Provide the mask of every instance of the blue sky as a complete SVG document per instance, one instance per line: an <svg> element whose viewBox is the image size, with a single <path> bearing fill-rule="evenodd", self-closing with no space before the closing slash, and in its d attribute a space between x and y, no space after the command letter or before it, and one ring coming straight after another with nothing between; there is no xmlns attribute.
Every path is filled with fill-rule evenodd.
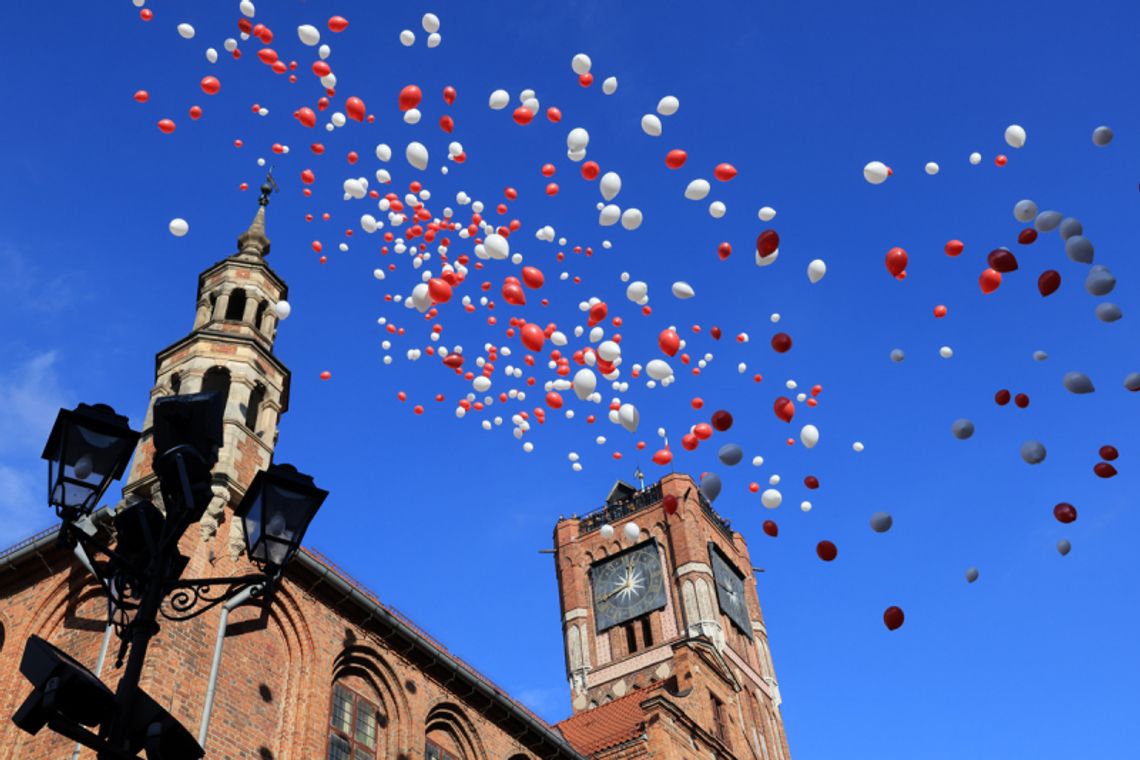
<svg viewBox="0 0 1140 760"><path fill-rule="evenodd" d="M38 456L57 407L104 400L140 423L153 376L153 355L192 327L196 273L228 254L254 211L259 155L274 163L282 190L269 208L270 262L289 284L293 315L280 329L276 352L294 372L292 404L277 451L333 492L307 540L552 722L569 713L553 567L545 554L558 515L589 512L638 461L649 476L657 426L668 429L680 471L718 471L726 486L715 506L749 539L771 639L791 749L795 758L1128 758L1137 666L1134 631L1140 620L1134 556L1138 395L1120 387L1125 374L1140 370L1134 321L1139 108L1133 95L1135 3L706 3L498 3L490 4L258 3L281 57L300 61L296 86L256 62L251 41L242 60L205 61L204 49L236 34L237 3L150 2L156 19L144 25L130 2L66 4L49 22L35 5L8 7L0 38L8 63L8 115L0 124L6 176L0 187L0 351L0 544L50 524ZM427 182L437 212L461 190L494 206L508 185L521 192L509 215L523 222L511 245L546 273L549 310L532 301L519 315L571 328L582 321L577 302L597 295L622 317L626 365L656 357L656 333L672 323L714 360L703 374L651 392L633 380L627 397L642 410L638 435L582 419L593 406L570 400L579 417L535 426L527 455L505 426L485 433L475 415L457 421L453 405L470 387L432 361L407 362L406 350L427 345L426 323L382 299L418 281L405 256L383 284L370 274L384 259L357 221L374 204L341 201L341 180L375 172L375 143L391 144L397 192L414 178ZM1104 325L1055 232L1019 247L1012 206L1023 197L1081 219L1100 262L1116 273L1123 321ZM288 115L320 94L294 30L304 22L322 28L343 96L363 97L378 123L308 131ZM624 177L618 203L643 209L646 223L634 232L597 226L597 191L565 156L565 133L577 125L590 130L589 158ZM532 88L565 119L519 127L486 104L491 90ZM451 304L441 314L446 346L519 345ZM681 434L719 407L735 414L735 427L691 454L678 450ZM824 386L817 409L800 406L790 426L770 412L787 379ZM1010 246L1022 266L988 297L976 285L987 251ZM682 198L684 184L728 160L740 173L700 204ZM639 119L669 93L682 102L657 139L642 133ZM555 262L556 247L532 236L545 223L596 254ZM752 240L770 226L782 236L779 262L761 270L752 263ZM409 82L424 89L423 123L401 123L395 96ZM642 318L624 296L621 272L649 282L653 316ZM746 486L780 474L784 505L769 513ZM910 252L909 279L898 283L882 267L885 251L898 244ZM429 172L414 172L401 157L408 140L424 141L433 155ZM1102 444L1119 448L1118 477L1102 481L1091 473ZM461 140L470 158L445 177L437 173L449 139ZM451 139L437 128L445 84L458 88ZM440 15L443 44L428 50L418 21L426 10ZM1098 391L1075 397L1060 385L1067 370L1087 372ZM595 85L581 89L569 67L575 52L592 56ZM503 277L517 267L501 262L468 278L463 294ZM732 441L744 447L747 462L730 469L716 462L717 444ZM895 168L885 185L867 185L860 169L873 159ZM1045 268L1062 272L1061 291L1043 300L1034 283ZM378 316L399 320L409 331L385 352ZM1031 468L1017 454L1028 438L1047 444L1047 461ZM816 449L784 444L807 421L822 430ZM998 388L1029 394L1029 409L994 405ZM888 633L880 616L891 603L906 609L905 627ZM1081 518L1065 527L1051 517L1058 500L1076 504ZM1001 138L1011 122L1026 127L1027 146L1014 151ZM548 199L539 166L554 162L562 192ZM879 509L894 514L893 531L875 535L866 522ZM688 150L690 163L674 174L661 160L671 147ZM954 440L949 425L964 416L978 426L971 441ZM836 562L820 563L813 548L824 537L840 547ZM1104 123L1117 133L1109 148L1094 148L1089 134ZM668 294L674 280L690 281L698 296L682 303ZM815 257L827 261L827 277L810 286L804 270ZM796 340L783 356L767 347L777 328ZM221 94L207 98L196 85L208 73L222 80ZM303 168L318 173L313 199L301 197ZM340 36L323 31L333 13L351 20ZM171 217L191 222L186 238L167 233ZM951 237L967 243L961 258L941 253ZM779 521L779 539L761 534L763 519ZM729 208L721 220L705 210L714 197ZM319 266L310 241L321 240L330 263ZM606 98L599 83L612 73L620 88ZM396 41L403 28L418 32L412 49ZM800 481L817 474L823 487L808 495ZM179 123L171 136L154 127L165 116ZM779 212L769 225L755 215L764 204ZM1075 548L1062 559L1053 545L1065 536ZM179 22L195 25L193 41L177 36ZM735 249L723 263L714 252L722 240ZM580 453L583 472L571 472L568 452ZM194 103L206 109L199 123L185 117ZM329 223L302 219L328 210Z"/></svg>

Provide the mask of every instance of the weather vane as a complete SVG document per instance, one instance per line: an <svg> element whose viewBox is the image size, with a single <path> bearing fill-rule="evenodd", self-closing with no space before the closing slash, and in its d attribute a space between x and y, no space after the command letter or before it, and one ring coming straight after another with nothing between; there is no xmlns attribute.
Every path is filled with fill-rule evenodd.
<svg viewBox="0 0 1140 760"><path fill-rule="evenodd" d="M635 466L635 470L634 477L638 480L639 484L639 490L644 490L644 475L641 470L639 466Z"/></svg>
<svg viewBox="0 0 1140 760"><path fill-rule="evenodd" d="M271 166L267 174L265 182L260 187L261 194L259 200L259 205L263 207L269 205L269 195L279 189L277 184L272 175L273 167Z"/></svg>

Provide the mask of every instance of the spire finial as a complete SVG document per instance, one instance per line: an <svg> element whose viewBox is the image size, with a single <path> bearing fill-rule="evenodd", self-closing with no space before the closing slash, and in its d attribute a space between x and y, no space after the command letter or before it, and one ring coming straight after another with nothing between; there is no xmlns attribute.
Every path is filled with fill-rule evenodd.
<svg viewBox="0 0 1140 760"><path fill-rule="evenodd" d="M259 207L249 227L238 239L239 255L246 254L264 257L270 253L270 242L265 232L265 208L269 203L270 195L279 188L272 175L272 166L268 171L265 182L260 187Z"/></svg>

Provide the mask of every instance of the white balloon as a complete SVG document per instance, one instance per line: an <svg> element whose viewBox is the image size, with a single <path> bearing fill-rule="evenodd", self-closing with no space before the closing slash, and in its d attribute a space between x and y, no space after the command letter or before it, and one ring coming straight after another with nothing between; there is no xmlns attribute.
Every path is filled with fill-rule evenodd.
<svg viewBox="0 0 1140 760"><path fill-rule="evenodd" d="M590 137L587 129L578 127L571 130L568 135L566 140L568 149L576 151L585 149L588 145Z"/></svg>
<svg viewBox="0 0 1140 760"><path fill-rule="evenodd" d="M982 157L980 153L976 152L972 152L969 157L969 162L973 165L978 165L981 161Z"/></svg>
<svg viewBox="0 0 1140 760"><path fill-rule="evenodd" d="M404 112L403 119L407 124L412 125L419 123L422 116L421 112L415 108L411 108Z"/></svg>
<svg viewBox="0 0 1140 760"><path fill-rule="evenodd" d="M804 446L809 449L813 448L818 443L819 437L819 432L815 425L807 424L801 429L800 436L801 441Z"/></svg>
<svg viewBox="0 0 1140 760"><path fill-rule="evenodd" d="M673 96L665 96L659 101L656 111L663 116L671 116L679 109L679 100Z"/></svg>
<svg viewBox="0 0 1140 760"><path fill-rule="evenodd" d="M207 59L209 63L216 63L218 56L216 49L211 47L207 49L205 54Z"/></svg>
<svg viewBox="0 0 1140 760"><path fill-rule="evenodd" d="M599 185L600 192L606 201L610 201L619 194L622 186L622 182L620 176L615 172L610 171L603 174L600 180Z"/></svg>
<svg viewBox="0 0 1140 760"><path fill-rule="evenodd" d="M433 32L428 36L427 41L427 48L434 48L438 47L441 42L441 35L437 32Z"/></svg>
<svg viewBox="0 0 1140 760"><path fill-rule="evenodd" d="M627 230L635 230L642 224L643 218L642 212L639 209L631 208L624 211L621 217L622 226Z"/></svg>
<svg viewBox="0 0 1140 760"><path fill-rule="evenodd" d="M687 186L684 192L684 197L690 200L703 200L708 194L711 187L709 182L704 179L693 179Z"/></svg>
<svg viewBox="0 0 1140 760"><path fill-rule="evenodd" d="M604 361L612 363L621 356L621 350L619 344L613 341L604 341L598 345L597 353Z"/></svg>
<svg viewBox="0 0 1140 760"><path fill-rule="evenodd" d="M948 346L943 346L939 349L939 353L942 358L947 359L952 358L953 354L952 348Z"/></svg>
<svg viewBox="0 0 1140 760"><path fill-rule="evenodd" d="M610 76L603 81L602 90L605 95L612 95L618 89L618 81L616 77Z"/></svg>
<svg viewBox="0 0 1140 760"><path fill-rule="evenodd" d="M170 233L176 237L181 237L187 234L189 230L189 226L187 221L181 218L173 218L168 225Z"/></svg>
<svg viewBox="0 0 1140 760"><path fill-rule="evenodd" d="M421 282L414 287L412 291L412 301L415 308L422 313L432 306L432 300L428 288L427 282Z"/></svg>
<svg viewBox="0 0 1140 760"><path fill-rule="evenodd" d="M820 259L816 259L809 263L807 274L810 282L814 284L819 282L823 278L826 273L826 263Z"/></svg>
<svg viewBox="0 0 1140 760"><path fill-rule="evenodd" d="M759 209L758 214L759 219L763 221L769 221L775 217L777 212L773 207L765 206Z"/></svg>
<svg viewBox="0 0 1140 760"><path fill-rule="evenodd" d="M615 533L615 530L613 526L607 523L603 525L600 529L600 534L604 540L608 540L612 539Z"/></svg>
<svg viewBox="0 0 1140 760"><path fill-rule="evenodd" d="M489 98L489 107L494 110L502 110L509 104L510 98L509 94L506 90L498 89L492 92Z"/></svg>
<svg viewBox="0 0 1140 760"><path fill-rule="evenodd" d="M326 44L322 44L318 49L318 55L321 60L326 60L331 54L331 47ZM333 77L333 81L335 82L335 77Z"/></svg>
<svg viewBox="0 0 1140 760"><path fill-rule="evenodd" d="M802 512L807 513L811 511L812 505L810 501L805 500L801 502L800 508Z"/></svg>
<svg viewBox="0 0 1140 760"><path fill-rule="evenodd" d="M635 406L628 403L621 405L617 413L620 424L629 432L636 432L640 419L639 412Z"/></svg>
<svg viewBox="0 0 1140 760"><path fill-rule="evenodd" d="M588 368L581 368L575 375L572 382L573 390L580 400L584 401L596 390L597 378L594 372Z"/></svg>
<svg viewBox="0 0 1140 760"><path fill-rule="evenodd" d="M413 141L408 144L406 148L406 159L412 166L420 170L426 169L428 162L428 149L421 143Z"/></svg>
<svg viewBox="0 0 1140 760"><path fill-rule="evenodd" d="M635 522L629 522L623 528L623 534L626 539L632 542L638 540L641 534L641 529Z"/></svg>
<svg viewBox="0 0 1140 760"><path fill-rule="evenodd" d="M1024 128L1016 124L1012 124L1006 128L1004 135L1005 140L1007 144L1014 148L1019 148L1023 147L1026 141L1026 132Z"/></svg>
<svg viewBox="0 0 1140 760"><path fill-rule="evenodd" d="M300 25L297 30L298 36L301 42L307 46L316 46L320 40L320 33L318 29L311 25Z"/></svg>
<svg viewBox="0 0 1140 760"><path fill-rule="evenodd" d="M490 258L497 260L504 260L508 258L509 254L509 244L507 239L496 233L492 233L485 238L483 245Z"/></svg>
<svg viewBox="0 0 1140 760"><path fill-rule="evenodd" d="M771 265L777 260L779 253L779 249L776 250L763 258L757 250L755 254L755 261L757 265L762 267Z"/></svg>
<svg viewBox="0 0 1140 760"><path fill-rule="evenodd" d="M853 450L857 453L862 452L865 448L863 443L859 441L855 441L852 445Z"/></svg>
<svg viewBox="0 0 1140 760"><path fill-rule="evenodd" d="M437 32L440 27L440 21L437 15L433 13L425 13L421 19L421 23L424 30L429 33Z"/></svg>
<svg viewBox="0 0 1140 760"><path fill-rule="evenodd" d="M491 388L491 379L483 375L477 375L473 381L473 387L476 392L481 393L485 392Z"/></svg>
<svg viewBox="0 0 1140 760"><path fill-rule="evenodd" d="M274 306L274 312L280 320L285 320L291 315L291 306L289 302L284 300L280 300Z"/></svg>
<svg viewBox="0 0 1140 760"><path fill-rule="evenodd" d="M602 209L599 216L599 223L603 226L611 226L617 223L621 215L621 208L614 204L607 204Z"/></svg>
<svg viewBox="0 0 1140 760"><path fill-rule="evenodd" d="M413 45L415 41L415 34L410 30L406 29L401 31L399 37L400 42L406 47L409 47Z"/></svg>
<svg viewBox="0 0 1140 760"><path fill-rule="evenodd" d="M886 180L888 176L888 167L880 161L871 161L864 166L863 173L866 181L877 186Z"/></svg>
<svg viewBox="0 0 1140 760"><path fill-rule="evenodd" d="M726 212L726 205L720 201L713 201L709 207L709 213L714 218L720 218L724 216Z"/></svg>
<svg viewBox="0 0 1140 760"><path fill-rule="evenodd" d="M665 379L673 375L673 371L671 367L666 361L659 359L653 359L648 362L646 366L646 372L652 379L660 381Z"/></svg>
<svg viewBox="0 0 1140 760"><path fill-rule="evenodd" d="M255 14L255 7L251 0L241 0L239 7L240 12L245 16L249 18L253 18Z"/></svg>
<svg viewBox="0 0 1140 760"><path fill-rule="evenodd" d="M589 56L583 53L579 53L574 56L572 60L572 69L574 73L580 76L589 72L592 65L592 62Z"/></svg>
<svg viewBox="0 0 1140 760"><path fill-rule="evenodd" d="M378 160L385 162L390 160L392 153L390 146L380 142L375 149L375 154Z"/></svg>
<svg viewBox="0 0 1140 760"><path fill-rule="evenodd" d="M639 303L642 299L646 297L648 293L648 284L642 281L634 281L627 286L626 295L629 300L635 303Z"/></svg>
<svg viewBox="0 0 1140 760"><path fill-rule="evenodd" d="M672 289L673 295L677 298L683 300L691 298L695 295L695 291L689 283L682 281L673 282Z"/></svg>
<svg viewBox="0 0 1140 760"><path fill-rule="evenodd" d="M179 35L185 39L192 39L195 35L195 30L193 26L187 23L180 23L177 28Z"/></svg>
<svg viewBox="0 0 1140 760"><path fill-rule="evenodd" d="M647 135L656 137L662 135L662 127L660 119L655 114L644 114L641 120L641 126L643 130Z"/></svg>
<svg viewBox="0 0 1140 760"><path fill-rule="evenodd" d="M935 162L928 162L924 167L927 174L932 176L937 174L940 169L939 165Z"/></svg>
<svg viewBox="0 0 1140 760"><path fill-rule="evenodd" d="M763 491L761 495L761 500L764 507L768 509L775 509L779 507L782 502L782 496L781 492L774 488L770 488Z"/></svg>

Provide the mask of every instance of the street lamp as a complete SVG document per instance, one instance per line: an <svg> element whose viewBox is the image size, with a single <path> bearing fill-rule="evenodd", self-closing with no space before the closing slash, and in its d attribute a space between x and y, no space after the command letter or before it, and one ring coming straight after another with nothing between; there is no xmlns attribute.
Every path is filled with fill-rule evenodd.
<svg viewBox="0 0 1140 760"><path fill-rule="evenodd" d="M177 548L187 528L200 517L212 497L212 471L224 442L222 423L225 400L219 393L202 393L159 398L154 403L152 437L155 452L151 465L158 479L164 510L143 499L114 514L115 547L104 545L88 520L111 481L121 477L140 435L129 428L128 420L106 405L79 405L75 410L61 410L42 456L49 461L49 501L62 519L60 542L107 560L89 563L110 599L108 616L122 639L116 665L126 664L114 694L93 673L45 640L32 636L26 646L20 670L35 688L12 720L31 735L47 727L98 751L100 760L126 760L144 752L148 760L197 760L205 754L190 733L138 686L149 642L159 632L158 616L171 620L191 619L249 589L252 597L268 605L284 568L297 552L307 528L328 494L292 466L275 464L256 474L237 510L245 531L248 557L260 572L225 578L182 579L188 560Z"/></svg>

